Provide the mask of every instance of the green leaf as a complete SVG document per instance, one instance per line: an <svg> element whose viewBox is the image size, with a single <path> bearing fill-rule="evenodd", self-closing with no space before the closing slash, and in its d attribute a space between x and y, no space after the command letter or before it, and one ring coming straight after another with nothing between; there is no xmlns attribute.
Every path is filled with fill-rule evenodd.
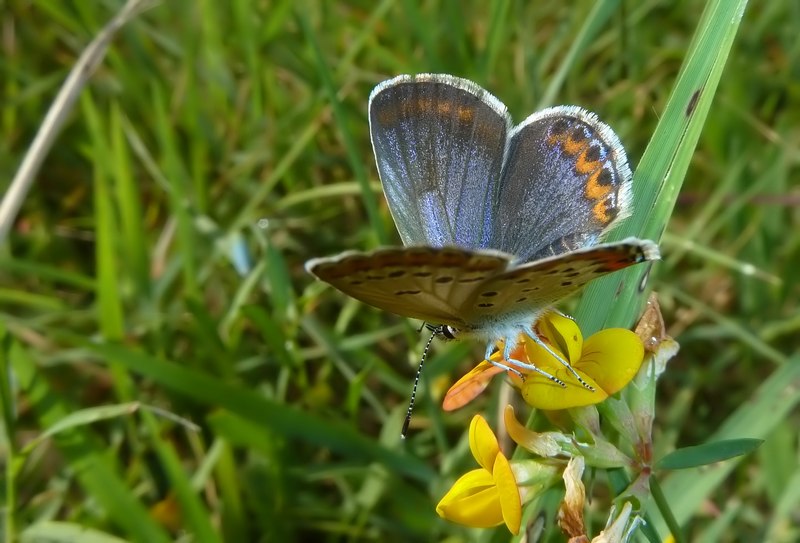
<svg viewBox="0 0 800 543"><path fill-rule="evenodd" d="M764 441L760 439L743 438L718 441L710 443L678 449L668 454L656 463L656 469L685 469L707 465L750 453L757 449Z"/></svg>

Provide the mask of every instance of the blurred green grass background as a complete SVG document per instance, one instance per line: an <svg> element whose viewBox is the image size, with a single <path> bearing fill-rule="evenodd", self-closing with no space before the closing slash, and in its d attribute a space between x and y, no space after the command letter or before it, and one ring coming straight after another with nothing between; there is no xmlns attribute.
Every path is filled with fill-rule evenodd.
<svg viewBox="0 0 800 543"><path fill-rule="evenodd" d="M0 307L4 368L4 499L22 541L36 541L36 529L102 541L190 541L452 541L508 539L504 529L482 534L438 520L433 507L455 478L472 464L464 434L474 411L496 412L497 388L474 406L449 415L438 408L443 390L482 355L479 344L436 344L425 374L410 439L397 439L422 341L415 324L349 300L305 275L302 264L311 257L399 242L377 183L366 118L367 97L374 84L399 73L444 72L473 79L506 102L516 122L542 106L571 102L596 112L621 136L634 170L652 135L704 10L704 1L603 2L609 16L576 55L568 54L596 4L542 2L215 2L159 3L121 30L39 173L0 258ZM681 517L690 541L795 541L800 535L800 449L797 366L800 247L800 131L800 3L772 2L748 6L662 244L663 257L652 282L681 351L661 380L654 439L659 452L703 442L737 417L739 438L768 430L764 446L751 457L727 462L723 475L705 485L683 486L670 499L702 503ZM0 15L0 173L7 184L76 57L120 6L120 2L7 1ZM75 426L38 442L34 440L68 414L84 413ZM144 408L131 413L129 402L140 402L189 420L199 428ZM766 389L780 409L763 409ZM673 474L662 473L667 491Z"/></svg>

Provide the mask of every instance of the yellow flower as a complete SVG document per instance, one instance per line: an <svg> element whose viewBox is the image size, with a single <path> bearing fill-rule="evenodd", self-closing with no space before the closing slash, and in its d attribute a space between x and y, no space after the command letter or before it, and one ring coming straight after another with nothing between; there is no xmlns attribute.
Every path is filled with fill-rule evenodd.
<svg viewBox="0 0 800 543"><path fill-rule="evenodd" d="M616 328L602 330L584 341L580 330L573 320L556 313L548 313L537 322L536 330L540 338L573 367L583 380L596 389L592 391L582 386L565 366L524 333L519 335L517 344L511 353L515 360L532 364L568 384L565 388L536 372L520 369L524 380L514 373L507 372L513 385L520 390L527 404L540 409L553 410L584 406L598 403L620 390L635 376L643 360L644 348L638 336L629 330ZM454 384L447 393L443 406L445 410L457 409L472 400L487 386L490 378L504 371L485 360ZM503 345L490 358L494 361L502 361Z"/></svg>
<svg viewBox="0 0 800 543"><path fill-rule="evenodd" d="M500 450L498 442L494 434L483 417L476 415L472 420L469 432L469 439L471 451L481 468L469 472L460 477L435 508L437 512L442 518L467 526L481 528L493 527L504 523L513 534L518 534L520 526L522 510L522 501L515 476L509 461Z"/></svg>

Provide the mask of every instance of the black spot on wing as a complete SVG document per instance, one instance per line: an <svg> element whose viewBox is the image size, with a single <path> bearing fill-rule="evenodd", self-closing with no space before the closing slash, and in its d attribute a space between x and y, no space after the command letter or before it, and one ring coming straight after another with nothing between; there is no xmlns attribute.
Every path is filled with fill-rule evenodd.
<svg viewBox="0 0 800 543"><path fill-rule="evenodd" d="M461 278L457 281L460 283L469 283L478 282L483 280L486 279L486 276L477 276L475 277Z"/></svg>
<svg viewBox="0 0 800 543"><path fill-rule="evenodd" d="M604 168L597 176L597 183L602 186L608 186L614 184L614 178L612 174L609 170Z"/></svg>
<svg viewBox="0 0 800 543"><path fill-rule="evenodd" d="M596 162L600 160L601 156L601 150L600 146L595 144L590 146L588 150L586 151L585 158L587 162Z"/></svg>

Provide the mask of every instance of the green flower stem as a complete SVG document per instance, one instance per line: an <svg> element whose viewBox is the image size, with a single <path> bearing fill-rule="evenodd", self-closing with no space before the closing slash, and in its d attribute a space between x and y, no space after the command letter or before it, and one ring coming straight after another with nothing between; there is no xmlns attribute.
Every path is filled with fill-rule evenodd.
<svg viewBox="0 0 800 543"><path fill-rule="evenodd" d="M684 535L677 521L672 512L668 502L658 482L656 477L651 477L649 483L652 496L676 543L687 543Z"/></svg>

